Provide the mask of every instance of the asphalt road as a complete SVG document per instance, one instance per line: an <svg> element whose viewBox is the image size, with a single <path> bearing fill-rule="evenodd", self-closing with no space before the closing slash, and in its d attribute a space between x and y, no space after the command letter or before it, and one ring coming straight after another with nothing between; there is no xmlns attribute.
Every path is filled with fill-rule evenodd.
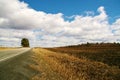
<svg viewBox="0 0 120 80"><path fill-rule="evenodd" d="M29 65L34 63L31 58L32 54L33 54L31 49L29 48L19 48L21 49L8 50L4 50L0 51L0 80L30 80L32 77L33 76L37 73L29 67Z"/></svg>

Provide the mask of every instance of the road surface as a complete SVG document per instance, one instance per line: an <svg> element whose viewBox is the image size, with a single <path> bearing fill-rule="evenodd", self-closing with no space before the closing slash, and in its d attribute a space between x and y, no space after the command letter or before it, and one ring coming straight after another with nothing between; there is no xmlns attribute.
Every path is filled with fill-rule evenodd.
<svg viewBox="0 0 120 80"><path fill-rule="evenodd" d="M28 66L34 62L31 60L31 58L32 52L30 48L19 48L21 49L8 50L4 50L0 51L0 80L29 80L33 77L31 76L34 76L36 73Z"/></svg>

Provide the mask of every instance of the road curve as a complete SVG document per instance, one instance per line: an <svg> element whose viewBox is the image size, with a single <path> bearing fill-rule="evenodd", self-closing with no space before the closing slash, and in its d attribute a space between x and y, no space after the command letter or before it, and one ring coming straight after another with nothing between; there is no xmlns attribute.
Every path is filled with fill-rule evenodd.
<svg viewBox="0 0 120 80"><path fill-rule="evenodd" d="M32 77L36 75L37 72L31 68L30 67L31 64L34 64L34 61L32 59L33 53L31 49L29 48L19 48L21 49L8 50L4 50L0 51L0 80L31 80Z"/></svg>

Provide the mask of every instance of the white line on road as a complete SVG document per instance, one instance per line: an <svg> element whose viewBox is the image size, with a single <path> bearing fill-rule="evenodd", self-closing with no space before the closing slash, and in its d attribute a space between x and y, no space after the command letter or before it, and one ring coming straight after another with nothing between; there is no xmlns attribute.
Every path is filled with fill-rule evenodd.
<svg viewBox="0 0 120 80"><path fill-rule="evenodd" d="M0 62L4 61L13 57L17 56L26 52L30 50L32 48L24 48L20 49L23 50L13 55L8 56L4 58L0 59Z"/></svg>

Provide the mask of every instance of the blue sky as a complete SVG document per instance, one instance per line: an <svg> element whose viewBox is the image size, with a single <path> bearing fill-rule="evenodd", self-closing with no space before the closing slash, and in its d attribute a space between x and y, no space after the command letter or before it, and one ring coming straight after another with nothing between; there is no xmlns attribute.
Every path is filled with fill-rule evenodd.
<svg viewBox="0 0 120 80"><path fill-rule="evenodd" d="M84 12L87 11L94 11L96 15L97 13L96 11L98 7L103 6L104 6L106 11L110 18L109 20L113 22L116 18L120 17L120 0L93 0L95 1L89 0L20 0L23 1L29 4L30 7L36 9L34 10L43 11L47 13L51 13L54 14L59 13L63 13L65 17L66 16L78 15L83 14L84 16Z"/></svg>
<svg viewBox="0 0 120 80"><path fill-rule="evenodd" d="M100 42L120 42L120 0L70 0L0 0L0 45L5 46L20 46L20 42L23 37L28 38L30 41L30 45L33 47L38 46L45 47L49 47L62 46L79 44L89 42L93 43Z"/></svg>

